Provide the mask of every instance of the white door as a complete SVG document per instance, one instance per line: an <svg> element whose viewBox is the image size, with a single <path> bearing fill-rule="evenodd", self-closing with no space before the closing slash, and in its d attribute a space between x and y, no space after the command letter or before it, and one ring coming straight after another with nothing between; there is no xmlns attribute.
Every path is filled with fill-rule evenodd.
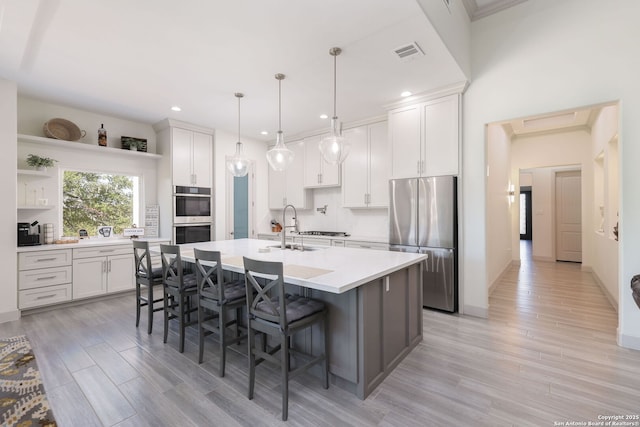
<svg viewBox="0 0 640 427"><path fill-rule="evenodd" d="M135 281L134 260L131 255L116 255L114 256L109 256L107 260L107 279L107 291L112 292L121 291L135 288Z"/></svg>
<svg viewBox="0 0 640 427"><path fill-rule="evenodd" d="M349 140L351 144L350 153L344 161L342 166L343 176L342 185L343 207L367 207L366 196L368 189L367 175L368 171L368 158L367 125L354 128L343 131L343 136Z"/></svg>
<svg viewBox="0 0 640 427"><path fill-rule="evenodd" d="M212 136L210 135L197 132L193 132L193 140L192 144L193 150L193 160L192 158L194 181L194 185L200 187L211 187L212 166Z"/></svg>
<svg viewBox="0 0 640 427"><path fill-rule="evenodd" d="M407 178L420 176L421 162L420 152L421 144L421 106L416 105L392 111L389 114L389 128L390 144L392 148L391 157L391 174L393 178Z"/></svg>
<svg viewBox="0 0 640 427"><path fill-rule="evenodd" d="M380 122L369 126L369 147L370 151L369 164L369 194L368 203L369 207L387 207L389 199L389 163L388 158L389 154L388 143L388 129L387 122Z"/></svg>
<svg viewBox="0 0 640 427"><path fill-rule="evenodd" d="M568 171L556 173L556 259L560 261L582 262L581 219L581 171Z"/></svg>
<svg viewBox="0 0 640 427"><path fill-rule="evenodd" d="M192 155L192 143L193 133L194 132L178 128L174 128L171 130L172 134L172 162L173 184L181 186L193 186Z"/></svg>
<svg viewBox="0 0 640 427"><path fill-rule="evenodd" d="M73 261L73 278L72 285L73 289L72 293L74 299L89 297L107 293L106 283L107 267L107 257L98 257L94 258L79 259Z"/></svg>

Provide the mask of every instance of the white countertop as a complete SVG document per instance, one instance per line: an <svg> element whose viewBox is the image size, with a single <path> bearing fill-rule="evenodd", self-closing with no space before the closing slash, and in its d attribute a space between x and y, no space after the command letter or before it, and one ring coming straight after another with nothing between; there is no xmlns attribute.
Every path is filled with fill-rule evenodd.
<svg viewBox="0 0 640 427"><path fill-rule="evenodd" d="M187 261L194 261L192 248L221 251L223 268L244 274L241 258L243 256L259 260L283 262L285 269L285 281L288 283L337 294L346 292L361 285L411 265L427 259L427 254L421 254L337 247L315 246L316 251L283 250L273 247L275 241L251 239L238 239L181 245L181 257ZM287 270L292 271L316 271L315 268L330 271L307 279L287 274ZM269 252L263 253L258 250L269 247Z"/></svg>
<svg viewBox="0 0 640 427"><path fill-rule="evenodd" d="M131 244L132 240L133 239L120 237L111 237L107 238L96 238L82 239L76 243L52 244L17 247L17 252L27 252L42 251L55 250L80 248L98 246L122 245ZM150 243L165 242L169 242L170 238L141 238L136 240L149 241Z"/></svg>

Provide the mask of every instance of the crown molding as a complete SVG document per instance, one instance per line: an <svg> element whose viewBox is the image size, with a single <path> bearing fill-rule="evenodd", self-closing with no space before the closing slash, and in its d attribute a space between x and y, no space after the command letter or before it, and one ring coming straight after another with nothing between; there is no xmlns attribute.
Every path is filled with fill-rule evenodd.
<svg viewBox="0 0 640 427"><path fill-rule="evenodd" d="M459 82L444 86L437 89L413 95L395 102L384 105L383 106L386 110L390 110L405 106L411 105L432 100L435 99L454 94L463 94L469 84L469 80Z"/></svg>

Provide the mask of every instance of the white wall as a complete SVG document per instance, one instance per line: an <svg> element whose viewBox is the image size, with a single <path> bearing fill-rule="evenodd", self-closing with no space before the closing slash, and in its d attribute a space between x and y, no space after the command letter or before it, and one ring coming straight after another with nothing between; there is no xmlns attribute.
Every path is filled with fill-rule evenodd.
<svg viewBox="0 0 640 427"><path fill-rule="evenodd" d="M617 221L617 215L619 208L618 157L618 150L611 150L611 140L615 141L618 131L618 105L611 105L603 108L594 122L592 129L592 155L594 159L601 154L604 168L600 183L594 185L602 185L598 190L602 197L594 205L594 225L591 231L593 238L593 256L592 267L593 273L604 288L607 295L617 310L619 302L618 270L617 266L619 261L619 243L613 238L612 230ZM594 231L600 228L600 217L599 204L605 205L605 213L602 233ZM624 282L622 286L624 292Z"/></svg>
<svg viewBox="0 0 640 427"><path fill-rule="evenodd" d="M321 188L309 190L312 194L312 209L297 210L300 230L307 231L315 230L328 231L348 232L354 237L367 238L382 242L388 242L388 212L387 208L375 209L350 209L342 207L341 187ZM271 210L269 220L272 218L282 222L282 210ZM318 213L317 208L323 207L327 205L326 214ZM270 227L260 230L264 232L270 231ZM291 212L287 212L288 219Z"/></svg>
<svg viewBox="0 0 640 427"><path fill-rule="evenodd" d="M533 169L532 214L533 245L532 252L534 259L548 261L555 261L555 171L560 170L574 169L580 169L582 173L582 262L583 268L590 268L592 259L593 223L593 160L591 156L591 136L587 130L564 132L534 136L526 136L515 138L512 143L512 170L516 175L521 170ZM519 234L515 232L519 227L519 211L514 210L513 223L513 231L514 259L520 259L518 246Z"/></svg>
<svg viewBox="0 0 640 427"><path fill-rule="evenodd" d="M17 243L16 212L16 184L17 180L16 173L17 169L16 160L16 131L17 116L16 112L17 94L17 84L0 78L0 145L2 149L2 155L0 159L0 198L3 202L0 208L0 218L2 219L0 227L0 257L7 267L0 283L0 323L17 319L19 315L17 308L17 271L12 267L17 265L16 247Z"/></svg>
<svg viewBox="0 0 640 427"><path fill-rule="evenodd" d="M576 107L620 100L621 211L620 216L620 301L618 338L621 345L640 349L640 311L633 301L629 288L630 278L640 271L640 200L637 196L637 184L640 180L640 144L636 143L640 138L640 79L640 66L635 53L640 33L637 18L640 14L640 3L635 0L598 1L568 0L531 0L472 23L472 82L464 97L463 108L463 169L465 242L463 276L474 280L464 281L464 305L486 310L488 303L486 279L486 235L484 231L486 186L484 178L486 164L485 147L485 124L515 117L525 117L551 111L560 111Z"/></svg>
<svg viewBox="0 0 640 427"><path fill-rule="evenodd" d="M36 190L39 198L42 189L38 186L42 185L49 203L58 208L47 211L20 212L19 221L30 221L38 220L41 224L53 222L55 238L62 236L62 169L69 169L139 176L141 180L141 207L140 216L136 223L141 226L144 222L144 205L157 204L156 160L130 155L128 151L123 150L122 155L102 154L98 151L74 150L74 145L84 143L97 146L97 130L103 122L108 132L108 147L120 148L120 135L147 138L149 152L155 152L155 133L150 125L57 105L25 97L18 97L18 133L36 136L43 136L42 125L50 118L59 117L67 119L75 123L81 128L91 126L98 123L93 136L88 135L80 142L69 142L65 149L53 146L29 143L21 143L17 150L18 164L23 168L27 168L24 162L28 154L32 153L58 160L51 172L54 178L28 183L26 198L31 205L32 191ZM18 188L18 201L22 204L26 188Z"/></svg>
<svg viewBox="0 0 640 427"><path fill-rule="evenodd" d="M488 177L486 177L487 199L487 217L486 228L488 237L486 250L487 256L487 283L490 288L503 272L511 265L513 249L511 235L511 215L512 207L518 205L510 203L508 195L509 185L512 184L517 187L517 183L511 176L511 139L500 124L491 124L487 126L487 150Z"/></svg>

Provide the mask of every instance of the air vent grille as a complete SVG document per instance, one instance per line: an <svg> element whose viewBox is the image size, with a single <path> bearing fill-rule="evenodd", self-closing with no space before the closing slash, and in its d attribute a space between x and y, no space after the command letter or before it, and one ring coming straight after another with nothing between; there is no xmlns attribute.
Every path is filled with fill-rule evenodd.
<svg viewBox="0 0 640 427"><path fill-rule="evenodd" d="M402 61L407 61L419 57L424 56L424 53L417 43L414 42L409 44L401 46L393 50L394 54Z"/></svg>

